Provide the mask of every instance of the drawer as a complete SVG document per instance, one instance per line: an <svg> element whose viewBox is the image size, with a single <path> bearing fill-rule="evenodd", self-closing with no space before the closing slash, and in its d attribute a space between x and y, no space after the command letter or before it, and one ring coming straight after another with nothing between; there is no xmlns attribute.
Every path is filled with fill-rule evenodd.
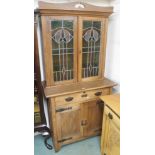
<svg viewBox="0 0 155 155"><path fill-rule="evenodd" d="M97 98L102 95L108 95L110 93L110 89L108 88L104 88L106 89L99 89L86 91L82 91L79 93L70 94L57 97L55 97L55 101L57 106L60 105L74 103L87 101L88 100Z"/></svg>

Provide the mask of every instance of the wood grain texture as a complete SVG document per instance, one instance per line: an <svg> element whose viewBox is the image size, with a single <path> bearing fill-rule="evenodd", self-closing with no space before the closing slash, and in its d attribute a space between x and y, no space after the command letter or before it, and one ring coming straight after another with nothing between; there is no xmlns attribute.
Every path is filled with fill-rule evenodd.
<svg viewBox="0 0 155 155"><path fill-rule="evenodd" d="M114 95L102 96L100 98L105 104L107 106L115 113L120 117L120 94L112 94Z"/></svg>
<svg viewBox="0 0 155 155"><path fill-rule="evenodd" d="M85 90L92 90L102 88L107 88L112 87L117 85L116 83L106 78L105 78L102 80L94 81L80 82L73 84L68 84L59 86L47 87L44 89L45 95L47 98L51 97L62 96L60 95L65 95L73 93L77 93L82 91Z"/></svg>
<svg viewBox="0 0 155 155"><path fill-rule="evenodd" d="M68 107L72 109L61 112L57 112L56 115L57 122L59 122L57 127L58 129L58 141L60 141L64 139L69 139L67 138L75 139L81 137L82 137L81 126L81 122L82 118L81 117L81 113L80 104L78 105L71 105L73 106L67 105L61 106L57 109L62 108L68 108Z"/></svg>
<svg viewBox="0 0 155 155"><path fill-rule="evenodd" d="M53 82L51 78L52 76L52 68L53 70L52 64L51 53L52 55L50 39L49 25L47 23L47 17L45 16L41 16L42 28L43 45L44 53L43 51L44 57L44 64L45 72L46 86L50 86L53 85Z"/></svg>
<svg viewBox="0 0 155 155"><path fill-rule="evenodd" d="M102 122L103 108L103 104L99 104L98 102L100 101L97 100L94 100L90 101L83 103L84 107L83 110L84 108L84 119L86 122L86 126L84 126L84 128L83 135L86 136L90 136L95 134L96 133L100 134L101 132L102 126Z"/></svg>
<svg viewBox="0 0 155 155"><path fill-rule="evenodd" d="M62 3L58 4L52 3L48 3L39 1L39 9L41 14L46 14L46 15L54 13L52 14L61 14L66 15L64 14L83 15L90 15L88 14L100 15L108 17L109 15L113 13L113 7L101 7L88 4L84 3L82 4L86 7L84 9L78 8L73 7L77 4L77 2L67 3Z"/></svg>
<svg viewBox="0 0 155 155"><path fill-rule="evenodd" d="M103 121L102 128L101 145L101 154L104 155L104 154L111 155L120 155L120 116L119 118L117 114L116 116L116 108L118 111L118 106L115 106L120 104L119 95L117 94L118 95L113 95L105 96L105 98L104 103L105 101L107 102L103 105L105 106L104 110ZM104 98L104 96L100 98ZM114 112L115 110L115 114Z"/></svg>
<svg viewBox="0 0 155 155"><path fill-rule="evenodd" d="M52 136L52 138L54 146L56 152L60 150L61 146L59 142L58 144L58 131L57 133L58 129L57 123L58 123L56 120L56 116L55 109L56 109L54 100L55 99L51 98L49 100L48 107L49 113L49 117L50 123L49 121L50 124Z"/></svg>

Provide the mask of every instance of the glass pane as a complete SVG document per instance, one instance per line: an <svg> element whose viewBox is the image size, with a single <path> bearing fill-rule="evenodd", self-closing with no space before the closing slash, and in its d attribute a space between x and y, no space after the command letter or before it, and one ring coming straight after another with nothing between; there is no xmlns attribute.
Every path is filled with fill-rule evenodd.
<svg viewBox="0 0 155 155"><path fill-rule="evenodd" d="M101 40L101 21L83 21L83 31L82 48L82 78L85 78L94 76L98 76L99 70L99 59Z"/></svg>
<svg viewBox="0 0 155 155"><path fill-rule="evenodd" d="M53 71L54 81L60 81L69 80L73 79L73 57L74 53L73 44L73 35L74 37L73 30L73 20L53 20L51 21L52 43L52 49L53 67Z"/></svg>

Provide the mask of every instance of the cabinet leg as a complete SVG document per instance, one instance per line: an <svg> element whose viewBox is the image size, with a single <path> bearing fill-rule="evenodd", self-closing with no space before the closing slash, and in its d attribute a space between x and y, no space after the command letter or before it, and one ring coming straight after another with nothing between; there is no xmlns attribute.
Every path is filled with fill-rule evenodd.
<svg viewBox="0 0 155 155"><path fill-rule="evenodd" d="M61 148L62 147L58 144L57 144L55 145L54 146L55 152L58 152Z"/></svg>

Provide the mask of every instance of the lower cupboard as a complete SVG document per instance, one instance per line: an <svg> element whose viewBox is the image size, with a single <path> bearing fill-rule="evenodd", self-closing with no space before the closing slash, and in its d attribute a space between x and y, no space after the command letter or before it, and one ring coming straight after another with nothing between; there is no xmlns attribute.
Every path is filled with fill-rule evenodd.
<svg viewBox="0 0 155 155"><path fill-rule="evenodd" d="M54 98L49 98L49 104L48 102L49 108L49 114L52 137L54 145L55 151L59 151L62 145L64 145L78 141L92 136L99 135L101 134L102 128L103 107L103 103L102 102L99 98L100 95L107 95L111 93L110 88L105 88L105 89L93 91L94 95L94 98L90 98L88 94L93 94L89 91L87 94L87 92L83 92L83 102L80 98L79 101L81 102L73 102L73 98L72 96L76 97L76 94L70 94L64 98L64 103L63 100L63 96L60 97L60 102L57 101L59 101L58 97ZM66 100L70 102L66 103ZM77 101L77 99L74 100Z"/></svg>

